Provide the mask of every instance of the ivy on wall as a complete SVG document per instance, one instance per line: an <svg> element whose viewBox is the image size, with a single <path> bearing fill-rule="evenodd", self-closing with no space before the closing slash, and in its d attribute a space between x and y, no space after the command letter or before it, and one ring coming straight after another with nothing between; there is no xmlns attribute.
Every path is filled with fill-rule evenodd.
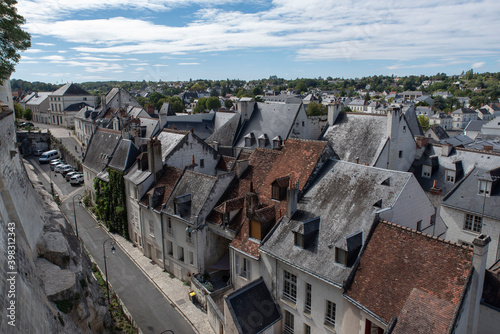
<svg viewBox="0 0 500 334"><path fill-rule="evenodd" d="M95 199L95 212L98 218L102 220L106 225L109 231L113 233L117 233L129 240L126 206L125 201L125 186L123 176L123 172L108 168L109 182L103 181L97 178L94 179Z"/></svg>

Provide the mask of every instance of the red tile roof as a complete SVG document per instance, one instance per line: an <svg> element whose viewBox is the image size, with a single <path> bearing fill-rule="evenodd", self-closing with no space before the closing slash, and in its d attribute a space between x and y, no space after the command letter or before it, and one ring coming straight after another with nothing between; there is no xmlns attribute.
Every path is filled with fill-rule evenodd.
<svg viewBox="0 0 500 334"><path fill-rule="evenodd" d="M377 315L387 323L395 316L405 316L402 312L405 307L413 312L418 308L423 310L423 305L436 299L441 302L426 306L436 308L438 313L432 316L447 321L446 328L452 321L447 307L437 307L449 303L456 310L472 269L472 249L426 235L422 233L390 223L380 222L376 228L361 257L359 266L354 276L353 281L346 294L351 298ZM410 296L414 289L419 289L422 293ZM425 333L436 333L430 329Z"/></svg>

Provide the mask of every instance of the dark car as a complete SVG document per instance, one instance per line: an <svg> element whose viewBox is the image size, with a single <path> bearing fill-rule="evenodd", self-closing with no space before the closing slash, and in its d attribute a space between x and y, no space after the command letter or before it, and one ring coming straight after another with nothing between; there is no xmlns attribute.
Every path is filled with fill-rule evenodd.
<svg viewBox="0 0 500 334"><path fill-rule="evenodd" d="M30 127L34 127L34 124L30 122L25 122L23 123L18 127L23 128Z"/></svg>

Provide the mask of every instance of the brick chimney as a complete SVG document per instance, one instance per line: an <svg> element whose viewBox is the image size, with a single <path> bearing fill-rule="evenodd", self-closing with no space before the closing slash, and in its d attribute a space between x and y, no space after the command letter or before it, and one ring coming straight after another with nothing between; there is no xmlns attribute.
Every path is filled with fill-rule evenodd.
<svg viewBox="0 0 500 334"><path fill-rule="evenodd" d="M442 190L441 188L437 188L437 180L434 180L432 188L430 189L430 193L433 195L442 195Z"/></svg>
<svg viewBox="0 0 500 334"><path fill-rule="evenodd" d="M483 148L484 151L493 151L493 146L491 145L484 145Z"/></svg>
<svg viewBox="0 0 500 334"><path fill-rule="evenodd" d="M470 298L467 333L476 334L478 333L478 329L480 305L483 289L484 281L488 252L488 246L491 240L490 236L482 234L473 240L473 256L472 263L474 271L472 277L469 294Z"/></svg>

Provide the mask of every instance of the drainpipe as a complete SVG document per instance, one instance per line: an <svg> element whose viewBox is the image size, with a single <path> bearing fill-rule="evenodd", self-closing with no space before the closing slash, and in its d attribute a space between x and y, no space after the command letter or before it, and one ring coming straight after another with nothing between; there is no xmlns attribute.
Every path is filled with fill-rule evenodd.
<svg viewBox="0 0 500 334"><path fill-rule="evenodd" d="M467 333L476 334L478 333L479 316L480 303L482 296L486 266L488 254L488 245L491 240L490 236L482 234L473 240L473 260L472 258L473 271L470 293L469 311L467 329Z"/></svg>
<svg viewBox="0 0 500 334"><path fill-rule="evenodd" d="M162 207L160 210L160 214L161 232L162 252L162 257L163 269L166 270L165 260L165 256L164 237L164 232L163 217L163 213L162 211L164 207L164 205L162 205Z"/></svg>

